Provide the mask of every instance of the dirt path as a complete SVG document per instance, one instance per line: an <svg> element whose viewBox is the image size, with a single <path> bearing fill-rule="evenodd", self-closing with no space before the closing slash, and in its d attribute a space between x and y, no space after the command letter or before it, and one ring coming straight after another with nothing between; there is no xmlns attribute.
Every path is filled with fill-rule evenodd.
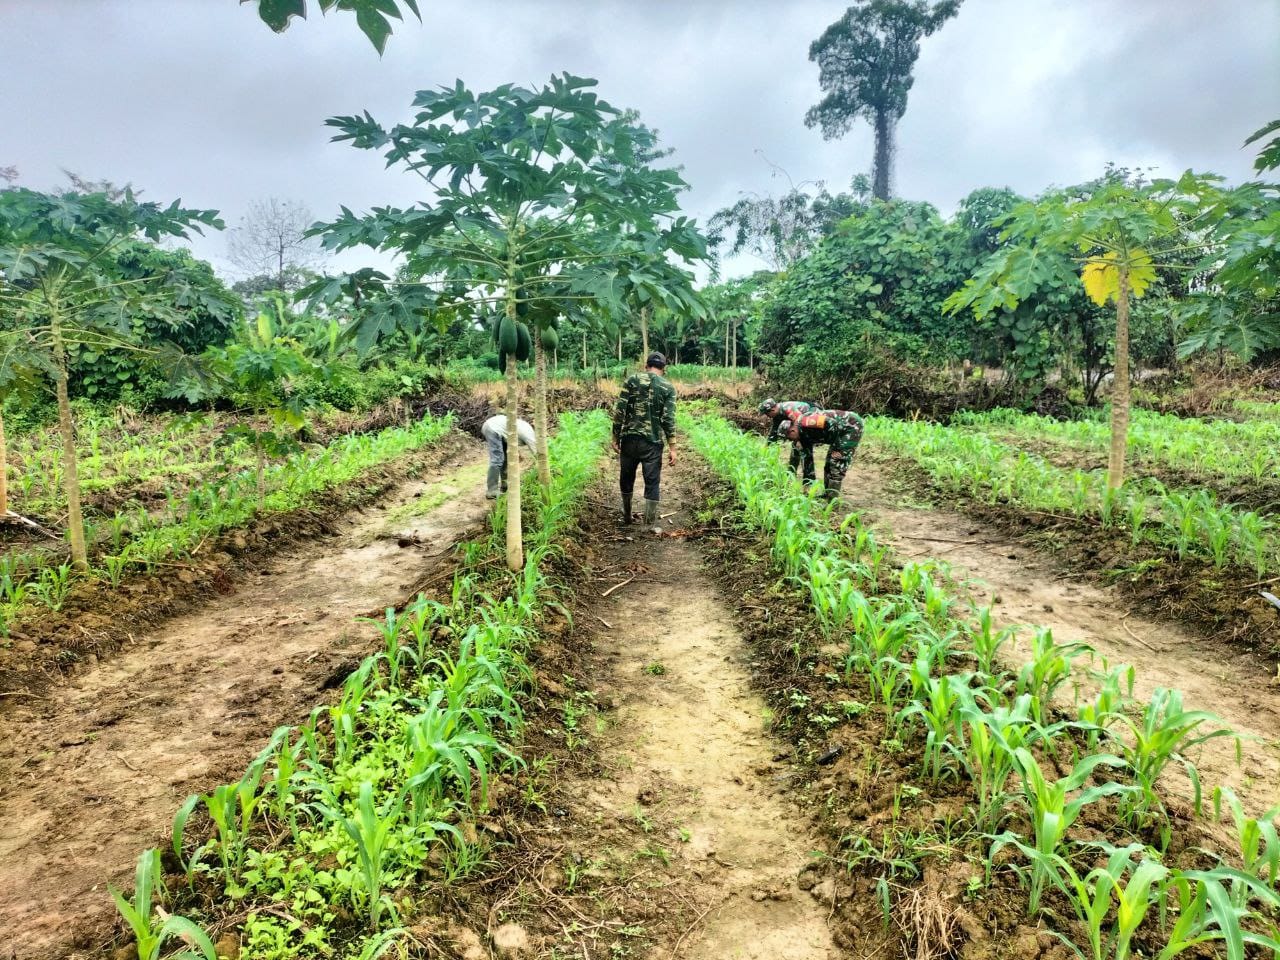
<svg viewBox="0 0 1280 960"><path fill-rule="evenodd" d="M604 738L605 761L619 771L615 780L601 782L593 797L602 817L645 816L648 810L682 827L672 861L696 878L695 890L704 912L676 941L657 946L650 956L691 960L823 960L840 956L827 929L827 909L795 883L817 843L786 796L788 765L774 760L780 747L766 732L767 709L750 687L748 647L734 625L735 616L705 572L698 548L682 539L647 536L637 529L633 540L614 539L604 542L599 593L625 582L593 609L608 626L598 633L597 649L616 659L618 723ZM682 507L691 494L680 486L679 471L668 471L667 525L676 530L693 522Z"/></svg>
<svg viewBox="0 0 1280 960"><path fill-rule="evenodd" d="M113 910L105 883L127 884L138 852L165 836L173 813L186 795L238 776L276 725L301 720L326 689L338 685L364 651L371 627L354 625L353 619L406 600L406 593L486 511L481 450L474 448L461 461L401 484L376 506L349 517L336 537L290 549L231 593L171 621L28 709L9 712L0 751L0 958L26 960L74 956L74 933L95 929Z"/></svg>
<svg viewBox="0 0 1280 960"><path fill-rule="evenodd" d="M1129 612L1126 603L1112 591L1066 576L1038 552L964 515L918 503L903 488L900 496L890 467L860 458L844 483L845 501L868 514L879 533L886 535L899 556L915 559L934 557L949 564L956 579L970 582L970 594L980 604L996 600L996 611L1002 624L1034 624L1052 629L1056 641L1085 641L1112 665L1130 664L1137 669L1136 694L1146 697L1158 686L1182 690L1186 708L1211 710L1230 727L1252 738L1243 742L1243 763L1237 767L1233 745L1226 738L1213 741L1191 752L1207 791L1217 784L1231 784L1253 809L1264 810L1280 801L1280 686L1250 657L1174 623L1149 619ZM1186 779L1179 774L1171 783L1187 792ZM1018 646L1025 654L1029 638L1021 638Z"/></svg>

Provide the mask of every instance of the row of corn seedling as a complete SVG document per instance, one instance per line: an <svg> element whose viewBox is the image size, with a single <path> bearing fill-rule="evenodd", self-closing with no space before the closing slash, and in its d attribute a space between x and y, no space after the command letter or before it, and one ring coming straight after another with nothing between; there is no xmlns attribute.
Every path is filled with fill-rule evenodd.
<svg viewBox="0 0 1280 960"><path fill-rule="evenodd" d="M694 446L735 489L745 522L765 535L779 571L809 596L818 623L827 638L845 648L843 672L831 680L877 704L885 722L884 744L913 744L919 751L922 789L953 782L966 788L969 802L961 835L981 837L979 854L988 876L1006 861L1027 890L1028 916L1035 918L1049 889L1068 903L1077 923L1051 930L1079 956L1091 960L1126 960L1141 931L1165 959L1209 942L1238 960L1249 946L1280 951L1274 927L1280 905L1280 847L1272 812L1250 817L1227 788L1212 790L1213 804L1203 803L1202 784L1186 751L1211 739L1236 737L1205 712L1186 709L1177 691L1158 689L1148 703L1134 700L1132 668L1116 667L1083 684L1085 645L1057 643L1049 630L1034 630L1030 659L1009 670L1001 653L1015 631L995 629L990 609L960 611L933 563L908 563L897 570L856 513L839 522L832 506L803 493L793 476L761 442L716 417L689 424ZM1228 810L1234 822L1237 849L1213 855L1206 869L1182 869L1164 862L1172 827L1159 786L1162 775L1180 766L1190 779L1197 811ZM1077 839L1072 828L1089 807L1110 824L1115 842ZM1074 711L1057 706L1059 691L1076 689ZM880 879L887 916L890 907L886 872ZM903 861L884 859L886 871Z"/></svg>
<svg viewBox="0 0 1280 960"><path fill-rule="evenodd" d="M375 434L347 435L320 449L300 451L266 469L266 498L259 503L255 474L247 467L197 485L172 498L165 511L152 512L142 507L120 511L112 516L86 525L88 538L95 544L89 576L115 589L131 572L153 573L163 566L187 561L197 547L214 536L249 523L255 516L297 509L322 492L351 483L364 472L439 441L451 431L452 419L427 417L407 427L389 428ZM70 595L76 579L69 564L56 562L49 553L13 552L0 557L0 638L7 634L8 625L27 611L43 608L59 611Z"/></svg>
<svg viewBox="0 0 1280 960"><path fill-rule="evenodd" d="M1203 488L1170 488L1153 478L1135 479L1118 489L1107 486L1105 470L1067 469L983 435L920 421L904 421L875 417L868 419L869 448L914 460L942 490L965 498L993 504L1006 504L1096 521L1104 527L1127 531L1133 545L1145 542L1174 553L1180 560L1192 556L1208 561L1218 570L1234 565L1255 571L1259 579L1280 567L1280 540L1269 517L1219 501L1214 491Z"/></svg>
<svg viewBox="0 0 1280 960"><path fill-rule="evenodd" d="M185 945L185 955L214 960L211 938L178 909L203 903L217 930L237 933L240 960L307 958L370 960L408 941L407 927L422 908L422 884L457 880L484 862L486 850L474 823L486 811L492 778L521 764L516 749L523 721L519 694L531 680L524 656L536 638L536 625L557 592L546 571L598 462L609 424L598 412L583 418L566 413L550 448L554 472L550 488L533 487L526 567L517 575L480 576L485 561L504 556L500 509L490 537L467 544L449 595L436 601L421 597L401 612L390 608L377 624L381 647L349 675L335 704L317 707L303 724L278 728L241 779L188 799L175 818L170 846L173 863L184 874L189 893L168 894L161 880L161 856L153 849L141 854L132 898L113 890L119 910L133 933L139 960L155 960L168 945Z"/></svg>
<svg viewBox="0 0 1280 960"><path fill-rule="evenodd" d="M1262 483L1280 475L1280 424L1259 419L1241 422L1184 418L1143 410L1133 410L1127 440L1129 456L1140 463L1214 477ZM985 412L958 413L952 422L987 432L1007 433L1015 438L1027 437L1091 451L1104 459L1110 443L1110 428L1103 413L1085 419L1064 421L1044 416L1003 409Z"/></svg>

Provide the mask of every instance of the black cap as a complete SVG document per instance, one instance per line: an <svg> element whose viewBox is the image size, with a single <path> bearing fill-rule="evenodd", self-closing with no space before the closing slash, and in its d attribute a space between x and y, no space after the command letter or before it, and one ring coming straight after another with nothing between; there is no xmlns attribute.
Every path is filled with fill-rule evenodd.
<svg viewBox="0 0 1280 960"><path fill-rule="evenodd" d="M648 357L646 361L646 367L652 367L661 369L665 369L667 362L665 356L659 352L653 352Z"/></svg>

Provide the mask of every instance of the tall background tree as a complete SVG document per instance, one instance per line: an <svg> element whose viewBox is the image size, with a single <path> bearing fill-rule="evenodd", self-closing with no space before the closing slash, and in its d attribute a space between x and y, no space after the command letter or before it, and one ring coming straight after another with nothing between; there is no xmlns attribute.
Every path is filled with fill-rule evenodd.
<svg viewBox="0 0 1280 960"><path fill-rule="evenodd" d="M230 262L246 275L232 287L244 296L256 296L271 291L290 293L304 285L315 271L322 267L327 258L320 242L306 233L315 220L304 204L272 197L253 202L237 226L228 231L227 255Z"/></svg>
<svg viewBox="0 0 1280 960"><path fill-rule="evenodd" d="M913 70L920 51L920 40L936 31L959 10L960 0L858 0L810 46L809 59L819 65L819 83L826 96L805 114L806 126L820 128L825 140L835 139L847 133L857 119L864 118L872 124L875 139L872 191L876 199L887 200L891 194L895 126L906 111L909 92L914 82Z"/></svg>

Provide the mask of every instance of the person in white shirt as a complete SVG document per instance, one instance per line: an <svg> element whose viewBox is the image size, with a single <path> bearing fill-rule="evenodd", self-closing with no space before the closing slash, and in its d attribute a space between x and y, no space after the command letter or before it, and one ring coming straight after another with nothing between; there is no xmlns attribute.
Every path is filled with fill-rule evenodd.
<svg viewBox="0 0 1280 960"><path fill-rule="evenodd" d="M508 435L507 430L507 418L505 414L500 414L490 418L483 423L481 433L488 445L489 461L486 485L486 499L495 499L507 489L505 474ZM536 439L534 430L530 424L521 418L516 421L517 440L536 455Z"/></svg>

